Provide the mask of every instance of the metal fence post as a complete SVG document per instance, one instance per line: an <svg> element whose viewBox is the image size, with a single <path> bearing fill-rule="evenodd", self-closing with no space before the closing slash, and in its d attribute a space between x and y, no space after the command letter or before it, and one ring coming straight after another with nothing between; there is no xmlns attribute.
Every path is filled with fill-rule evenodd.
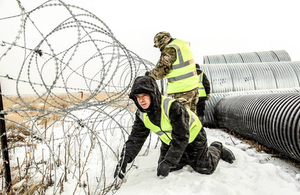
<svg viewBox="0 0 300 195"><path fill-rule="evenodd" d="M3 161L3 165L5 173L5 181L6 191L9 192L12 184L11 181L11 175L9 159L9 154L7 144L7 137L5 127L5 121L4 117L3 104L1 86L1 81L0 84L0 128L1 142L1 146Z"/></svg>

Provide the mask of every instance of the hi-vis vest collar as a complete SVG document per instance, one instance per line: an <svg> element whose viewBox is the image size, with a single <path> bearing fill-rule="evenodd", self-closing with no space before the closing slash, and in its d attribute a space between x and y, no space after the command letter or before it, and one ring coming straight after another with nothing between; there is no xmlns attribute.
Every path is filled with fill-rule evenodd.
<svg viewBox="0 0 300 195"><path fill-rule="evenodd" d="M171 140L172 140L172 126L170 122L169 116L169 112L171 104L176 100L171 98L170 98L163 96L162 95L161 112L161 122L160 126L157 126L152 123L149 119L147 113L143 113L138 110L140 118L144 123L146 127L158 135L161 140L168 145L169 145ZM189 142L190 144L195 139L197 135L200 131L202 127L202 125L200 121L196 115L191 111L187 108L187 110L189 114L189 129L190 133Z"/></svg>

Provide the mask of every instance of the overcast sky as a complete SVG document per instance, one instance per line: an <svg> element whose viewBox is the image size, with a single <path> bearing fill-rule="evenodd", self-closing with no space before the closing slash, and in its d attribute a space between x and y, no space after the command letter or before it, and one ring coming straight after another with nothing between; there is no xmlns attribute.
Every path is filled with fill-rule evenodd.
<svg viewBox="0 0 300 195"><path fill-rule="evenodd" d="M210 55L236 53L254 52L274 50L286 50L293 61L300 61L300 29L299 20L300 16L298 0L184 0L153 0L149 1L133 0L65 0L64 3L77 5L91 12L107 24L114 34L115 37L128 49L134 52L143 58L150 61L155 64L158 59L160 54L159 50L153 47L153 38L156 33L160 31L168 31L175 38L181 39L190 42L195 61L202 64L204 55ZM15 36L21 19L13 19L11 20L0 20L0 41L12 42L11 35ZM18 6L17 1L7 1L0 0L0 18L18 14L20 13ZM20 0L27 11L32 9L41 4L42 1ZM1 76L8 70L1 60L0 67L4 67L0 72ZM5 50L0 48L0 56ZM59 13L52 13L53 16L59 16ZM44 15L49 18L49 13ZM15 59L19 56L13 56Z"/></svg>
<svg viewBox="0 0 300 195"><path fill-rule="evenodd" d="M204 55L276 50L285 49L294 61L300 60L300 26L298 21L300 17L299 6L299 1L295 0L199 0L157 0L147 1L131 0L115 1L117 0L103 1L87 0L80 5L90 10L100 18L104 20L112 30L117 38L129 48L138 54L156 64L159 51L152 47L154 35L160 31L169 31L173 37L185 40L190 42L194 53L194 59L201 63ZM77 0L76 3L81 1Z"/></svg>

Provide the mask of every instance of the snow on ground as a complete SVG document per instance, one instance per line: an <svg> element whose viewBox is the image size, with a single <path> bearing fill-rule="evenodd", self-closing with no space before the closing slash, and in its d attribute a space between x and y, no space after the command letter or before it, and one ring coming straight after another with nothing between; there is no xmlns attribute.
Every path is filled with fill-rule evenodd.
<svg viewBox="0 0 300 195"><path fill-rule="evenodd" d="M146 141L142 150L132 164L128 166L129 170L121 186L117 191L112 189L106 194L127 195L222 195L282 195L285 193L291 195L300 195L300 170L297 168L268 154L262 152L258 152L247 144L219 129L206 129L209 144L214 141L221 141L224 145L232 150L236 157L236 161L232 164L227 163L221 160L215 172L211 175L204 175L197 173L190 167L186 166L181 170L170 173L167 178L156 177L157 162L159 154L159 143L156 147L157 137L155 134L151 134L151 138ZM66 122L64 127L55 127L52 132L55 137L54 147L61 145L69 144L69 150L70 156L67 165L70 171L68 175L68 181L64 183L64 190L60 194L64 195L75 194L88 194L87 189L79 187L77 185L79 175L78 164L78 156L81 156L81 165L85 164L81 171L83 173L82 182L87 180L85 176L88 173L90 194L100 194L103 187L111 184L114 180L113 175L118 159L117 155L120 151L124 142L128 136L123 130L119 130L120 126L125 127L126 130L130 130L129 125L132 124L132 115L125 111L96 111L78 110L72 115L87 122L83 128L73 128ZM41 160L41 151L44 151L43 156L48 156L50 151L57 153L57 149L51 150L54 146L50 145L38 145L37 149L33 149L36 163ZM55 181L56 185L64 172L63 166L58 167L54 167L54 174L57 178ZM58 187L55 185L47 189L46 194L49 195L58 193ZM21 149L11 156L14 158L27 154ZM92 120L96 132L91 133L87 128ZM59 158L63 159L63 155L66 151L62 151ZM149 148L148 154L144 155L146 148ZM34 177L41 177L38 173ZM48 137L52 133L47 133ZM92 118L97 119L98 123ZM94 140L95 144L91 144Z"/></svg>
<svg viewBox="0 0 300 195"><path fill-rule="evenodd" d="M164 178L160 178L156 176L157 161L159 154L159 149L152 149L148 156L138 156L134 163L136 165L126 174L126 180L121 187L116 193L118 195L181 195L192 195L196 194L207 195L282 195L283 193L294 195L300 194L300 170L280 160L262 152L258 152L247 144L238 139L233 137L218 129L206 129L209 143L216 140L220 141L233 151L236 157L236 161L232 164L227 163L221 160L215 172L211 175L204 175L194 172L191 167L187 166L181 170L170 173L168 177Z"/></svg>

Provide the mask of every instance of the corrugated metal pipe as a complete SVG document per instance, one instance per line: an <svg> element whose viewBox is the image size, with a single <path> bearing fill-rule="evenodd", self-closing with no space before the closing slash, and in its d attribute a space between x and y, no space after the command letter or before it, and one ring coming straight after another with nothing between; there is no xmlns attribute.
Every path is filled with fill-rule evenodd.
<svg viewBox="0 0 300 195"><path fill-rule="evenodd" d="M221 93L235 91L261 90L266 89L274 89L283 88L300 87L300 61L292 61L290 62L275 62L253 63L229 64L206 64L200 65L200 69L205 73L210 82L211 88L211 93Z"/></svg>
<svg viewBox="0 0 300 195"><path fill-rule="evenodd" d="M229 63L243 63L264 62L274 62L287 61L291 61L291 59L288 53L284 50L276 50L272 51L263 51L259 52L239 53L229 54L209 55L203 56L203 64L210 64Z"/></svg>
<svg viewBox="0 0 300 195"><path fill-rule="evenodd" d="M259 94L257 95L264 94L283 93L300 93L300 88L285 88L283 89L275 89L263 90L243 91L230 92L222 93L212 93L210 98L207 102L206 100L206 108L204 112L205 116L204 117L204 121L203 126L205 127L209 127L213 128L214 127L218 127L218 125L215 119L215 108L218 102L223 98L229 96L235 96L253 94Z"/></svg>
<svg viewBox="0 0 300 195"><path fill-rule="evenodd" d="M289 88L300 88L300 61L293 61L291 62L275 62L231 64L206 64L200 65L201 70L205 73L210 83L211 91L211 98L206 103L206 107L204 121L204 126L209 127L215 127L214 114L214 108L217 102L224 97L230 95L227 93L242 92L245 94L258 93L269 93L269 90L281 89L287 92L296 92ZM277 93L275 90L270 93ZM253 92L257 90L260 92Z"/></svg>
<svg viewBox="0 0 300 195"><path fill-rule="evenodd" d="M219 101L215 107L215 116L218 126L233 130L242 136L253 139L264 145L296 160L300 162L300 93L284 93L262 94L254 94L242 95L226 96Z"/></svg>

